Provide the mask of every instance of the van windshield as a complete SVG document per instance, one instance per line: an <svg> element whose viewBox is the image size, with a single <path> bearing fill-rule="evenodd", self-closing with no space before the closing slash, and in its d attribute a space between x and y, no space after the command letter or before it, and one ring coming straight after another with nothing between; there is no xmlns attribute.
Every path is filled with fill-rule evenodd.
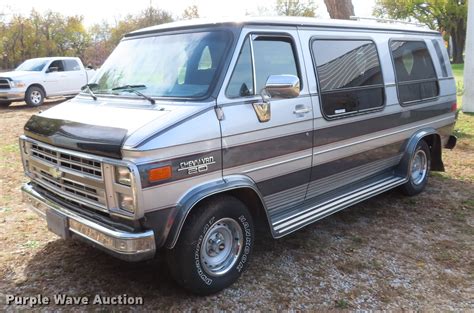
<svg viewBox="0 0 474 313"><path fill-rule="evenodd" d="M89 85L95 94L134 95L130 89L135 89L147 96L158 97L193 98L201 97L207 94L218 73L219 66L224 58L224 54L229 43L230 37L228 33L223 31L185 33L124 40L120 43L103 65Z"/></svg>

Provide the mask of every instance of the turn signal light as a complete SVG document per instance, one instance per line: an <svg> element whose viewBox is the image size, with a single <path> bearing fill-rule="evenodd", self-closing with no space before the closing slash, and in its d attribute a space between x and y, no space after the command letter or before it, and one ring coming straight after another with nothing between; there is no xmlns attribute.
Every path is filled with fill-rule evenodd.
<svg viewBox="0 0 474 313"><path fill-rule="evenodd" d="M148 181L150 182L154 182L171 178L172 174L172 167L170 166L163 166L165 167L154 168L149 170L148 175Z"/></svg>

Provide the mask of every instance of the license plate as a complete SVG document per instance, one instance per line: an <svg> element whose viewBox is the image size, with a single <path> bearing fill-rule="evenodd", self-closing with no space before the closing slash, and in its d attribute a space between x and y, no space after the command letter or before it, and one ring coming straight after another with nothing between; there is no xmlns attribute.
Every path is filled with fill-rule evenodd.
<svg viewBox="0 0 474 313"><path fill-rule="evenodd" d="M70 237L70 235L68 223L68 218L62 214L52 210L47 210L46 213L46 217L48 229L52 232L64 239L66 239Z"/></svg>

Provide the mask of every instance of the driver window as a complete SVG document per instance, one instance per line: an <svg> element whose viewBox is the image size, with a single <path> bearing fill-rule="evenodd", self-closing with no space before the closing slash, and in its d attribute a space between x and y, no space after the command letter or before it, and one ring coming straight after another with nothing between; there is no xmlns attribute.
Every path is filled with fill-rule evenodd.
<svg viewBox="0 0 474 313"><path fill-rule="evenodd" d="M283 75L287 74L299 76L293 45L291 39L286 37L258 36L252 41L255 69L255 78L253 74L252 53L249 38L245 41L236 64L225 94L230 98L253 96L260 93L264 87L269 76L274 75ZM254 89L254 79L256 88Z"/></svg>
<svg viewBox="0 0 474 313"><path fill-rule="evenodd" d="M56 60L54 61L50 64L50 65L48 69L51 70L53 68L57 68L57 71L60 72L64 71L64 66L62 61L60 60Z"/></svg>

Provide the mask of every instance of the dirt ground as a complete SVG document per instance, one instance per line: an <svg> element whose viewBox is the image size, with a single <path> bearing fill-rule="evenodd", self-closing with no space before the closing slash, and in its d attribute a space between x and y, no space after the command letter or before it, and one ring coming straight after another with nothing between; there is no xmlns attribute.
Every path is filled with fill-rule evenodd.
<svg viewBox="0 0 474 313"><path fill-rule="evenodd" d="M19 104L0 110L0 307L9 310L17 310L23 307L5 305L6 295L33 296L39 294L50 297L59 294L75 296L116 296L124 294L133 297L143 297L144 305L132 307L74 306L75 310L187 310L339 310L343 309L446 310L474 310L474 132L461 132L456 150L443 152L447 173L434 173L425 192L418 196L409 198L394 190L331 216L282 239L274 240L267 234L257 238L253 258L248 270L236 284L219 294L207 297L196 297L185 292L172 281L161 259L139 263L127 263L113 258L82 243L65 241L48 232L44 222L22 204L19 188L24 180L17 143L24 124L31 114L55 105L57 101L38 108L29 108ZM473 126L474 116L460 115L462 123ZM68 310L72 307L52 307L40 306L36 308Z"/></svg>

